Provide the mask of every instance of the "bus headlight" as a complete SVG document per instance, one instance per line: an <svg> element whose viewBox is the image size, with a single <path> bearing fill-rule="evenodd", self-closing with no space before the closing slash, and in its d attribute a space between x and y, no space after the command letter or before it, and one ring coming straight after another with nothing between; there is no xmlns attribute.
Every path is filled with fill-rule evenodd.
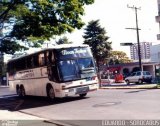
<svg viewBox="0 0 160 126"><path fill-rule="evenodd" d="M70 91L68 92L74 92L74 89L72 88L68 90Z"/></svg>
<svg viewBox="0 0 160 126"><path fill-rule="evenodd" d="M93 80L97 80L97 76L93 76L92 79Z"/></svg>
<svg viewBox="0 0 160 126"><path fill-rule="evenodd" d="M62 85L62 90L65 90L65 85Z"/></svg>

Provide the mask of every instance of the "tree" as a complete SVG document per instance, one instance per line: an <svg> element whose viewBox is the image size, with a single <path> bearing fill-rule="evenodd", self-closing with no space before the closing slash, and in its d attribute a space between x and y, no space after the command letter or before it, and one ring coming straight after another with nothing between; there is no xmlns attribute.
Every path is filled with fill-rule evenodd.
<svg viewBox="0 0 160 126"><path fill-rule="evenodd" d="M111 51L110 54L110 56L112 60L112 64L114 64L127 63L131 62L133 61L128 58L126 53L122 51ZM109 61L109 63L110 63L110 62Z"/></svg>
<svg viewBox="0 0 160 126"><path fill-rule="evenodd" d="M71 43L65 35L64 37L59 39L56 43L59 45L60 44L71 44L72 42Z"/></svg>
<svg viewBox="0 0 160 126"><path fill-rule="evenodd" d="M7 23L11 22L11 18L12 20L12 27L8 26L11 28L11 32L5 36L0 38L1 44L6 38L11 41L18 45L17 40L19 40L36 43L41 44L39 40L48 40L55 35L60 35L67 32L71 32L75 29L81 29L84 24L84 23L81 18L84 14L84 6L87 5L94 3L94 0L1 0L0 3L0 27L1 25L0 32L3 27L4 29L4 24ZM37 45L38 44L33 44L33 45ZM13 39L15 40L17 41L13 41Z"/></svg>
<svg viewBox="0 0 160 126"><path fill-rule="evenodd" d="M85 40L84 39L84 44L88 44L91 48L94 58L95 58L98 65L98 67L100 62L104 62L105 60L109 55L110 50L112 49L111 46L111 42L108 41L109 37L105 35L107 34L106 33L105 29L100 26L99 21L100 20L95 20L97 21L90 21L85 29L84 35L85 34L83 37Z"/></svg>

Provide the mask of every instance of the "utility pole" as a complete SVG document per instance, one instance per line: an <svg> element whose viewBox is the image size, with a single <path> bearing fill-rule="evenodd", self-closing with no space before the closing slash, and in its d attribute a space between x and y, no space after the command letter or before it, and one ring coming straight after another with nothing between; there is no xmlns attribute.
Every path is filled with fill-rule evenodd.
<svg viewBox="0 0 160 126"><path fill-rule="evenodd" d="M138 25L138 21L137 10L140 10L140 6L138 9L136 6L131 6L127 5L127 7L135 10L136 22L136 28L125 28L127 29L136 30L137 36L138 52L139 63L139 67L141 71L142 69L141 56L140 49L140 45L139 34L139 30L140 30Z"/></svg>

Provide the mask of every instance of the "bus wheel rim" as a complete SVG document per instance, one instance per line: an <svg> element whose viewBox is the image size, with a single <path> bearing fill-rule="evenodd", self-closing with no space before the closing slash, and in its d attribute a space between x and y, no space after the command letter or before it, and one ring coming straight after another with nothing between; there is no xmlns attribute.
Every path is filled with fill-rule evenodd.
<svg viewBox="0 0 160 126"><path fill-rule="evenodd" d="M23 88L21 91L22 96L25 96L25 92Z"/></svg>

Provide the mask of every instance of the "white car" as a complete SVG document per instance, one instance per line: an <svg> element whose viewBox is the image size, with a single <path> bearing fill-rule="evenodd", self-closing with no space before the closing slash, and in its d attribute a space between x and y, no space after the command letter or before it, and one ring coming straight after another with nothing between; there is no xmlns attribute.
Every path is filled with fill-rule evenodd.
<svg viewBox="0 0 160 126"><path fill-rule="evenodd" d="M140 83L140 84L144 82L146 82L151 83L152 81L152 74L151 76L150 72L146 71L136 71L138 72L133 72L130 76L126 77L125 80L127 84L134 83Z"/></svg>

